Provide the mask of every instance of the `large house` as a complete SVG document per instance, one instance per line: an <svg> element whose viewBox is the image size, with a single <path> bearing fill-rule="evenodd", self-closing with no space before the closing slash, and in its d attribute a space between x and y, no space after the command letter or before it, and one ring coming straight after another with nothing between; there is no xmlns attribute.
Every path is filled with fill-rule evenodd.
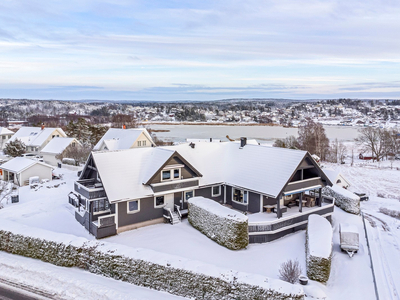
<svg viewBox="0 0 400 300"><path fill-rule="evenodd" d="M218 143L188 143L175 146L142 148L119 151L92 152L79 179L75 184L74 192L70 194L70 203L77 206L76 219L98 238L104 237L128 230L165 221L176 223L188 212L187 200L194 196L202 196L248 214L250 243L267 242L294 231L305 228L309 214L316 213L329 218L333 211L333 203L325 203L321 194L322 186L333 185L308 152L255 145L247 145L244 138L240 144L230 142Z"/></svg>
<svg viewBox="0 0 400 300"><path fill-rule="evenodd" d="M11 139L12 135L14 135L14 132L4 127L0 127L0 150L3 150L6 143Z"/></svg>
<svg viewBox="0 0 400 300"><path fill-rule="evenodd" d="M155 145L148 131L144 128L123 129L115 128L110 128L95 146L93 149L94 151L111 150L119 150L135 148L150 147L154 147Z"/></svg>
<svg viewBox="0 0 400 300"><path fill-rule="evenodd" d="M9 141L14 141L18 139L24 143L26 147L26 151L32 153L38 154L53 138L58 137L67 137L64 131L60 128L47 128L43 125L40 127L22 127L13 135Z"/></svg>
<svg viewBox="0 0 400 300"><path fill-rule="evenodd" d="M61 154L69 147L74 147L78 148L83 146L81 144L77 139L73 138L66 138L56 137L49 142L40 152L40 153L43 157L44 162L54 166L58 165L57 164L62 162L61 160L56 157Z"/></svg>

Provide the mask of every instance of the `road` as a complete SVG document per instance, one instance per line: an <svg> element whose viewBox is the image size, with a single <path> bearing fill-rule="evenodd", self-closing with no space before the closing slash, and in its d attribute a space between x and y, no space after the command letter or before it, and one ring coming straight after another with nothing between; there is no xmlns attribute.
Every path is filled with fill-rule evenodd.
<svg viewBox="0 0 400 300"><path fill-rule="evenodd" d="M39 300L48 299L43 297L34 295L23 290L20 290L13 287L8 286L4 284L0 283L0 300Z"/></svg>

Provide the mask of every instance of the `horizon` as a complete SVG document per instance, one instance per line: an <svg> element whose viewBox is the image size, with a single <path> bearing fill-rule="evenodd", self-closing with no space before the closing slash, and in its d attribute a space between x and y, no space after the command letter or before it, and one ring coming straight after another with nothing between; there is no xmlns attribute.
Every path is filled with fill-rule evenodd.
<svg viewBox="0 0 400 300"><path fill-rule="evenodd" d="M190 1L139 1L113 3L107 0L61 1L51 2L19 0L0 3L0 42L1 46L0 65L0 98L41 100L137 102L142 101L213 101L242 98L289 99L295 101L309 101L347 98L364 100L400 99L400 43L397 32L400 28L400 2L382 3L376 0L360 1L310 1L299 3L293 0L260 2L252 0L238 1L205 1L198 3Z"/></svg>

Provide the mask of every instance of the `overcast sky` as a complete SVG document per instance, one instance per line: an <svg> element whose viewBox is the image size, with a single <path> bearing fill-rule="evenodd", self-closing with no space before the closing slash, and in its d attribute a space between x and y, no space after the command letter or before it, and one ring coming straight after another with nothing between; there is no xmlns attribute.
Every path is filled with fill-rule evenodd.
<svg viewBox="0 0 400 300"><path fill-rule="evenodd" d="M258 0L211 0L176 1L80 0L45 1L31 0L1 0L0 5L0 98L135 100L211 100L229 98L275 98L314 99L347 97L352 98L400 98L400 0L346 0L340 1Z"/></svg>

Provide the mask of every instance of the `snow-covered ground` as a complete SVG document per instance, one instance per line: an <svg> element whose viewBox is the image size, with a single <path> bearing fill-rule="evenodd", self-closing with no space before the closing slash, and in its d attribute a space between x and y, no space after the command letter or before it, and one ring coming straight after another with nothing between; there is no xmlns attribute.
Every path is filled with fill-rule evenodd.
<svg viewBox="0 0 400 300"><path fill-rule="evenodd" d="M220 267L274 278L278 278L280 264L289 259L298 259L305 274L305 231L297 232L267 244L250 244L246 250L232 251L220 246L192 228L185 219L181 224L172 226L168 224L158 224L126 232L103 240L112 243L137 248L151 249L157 252L202 262ZM400 172L395 168L400 168L400 162L396 161L393 165L394 169L390 169L390 163L386 162L375 164L370 163L359 166L324 164L328 167L338 169L352 184L349 190L353 191L366 192L370 197L370 201L362 203L362 210L376 223L374 228L366 221L368 226L379 290L382 295L381 299L397 299L397 291L400 291L400 251L400 221L379 212L380 206L400 211ZM361 217L349 214L336 207L333 217L333 254L331 276L326 285L311 283L324 291L330 299L374 299L375 295L368 251ZM0 229L2 219L6 219L30 226L54 231L56 233L67 233L90 239L95 239L74 219L74 209L68 203L67 195L73 188L73 181L77 179L75 172L62 169L57 171L64 174L64 179L48 183L36 191L26 187L20 188L20 204L5 204L5 208L0 210ZM340 251L338 229L341 222L356 224L360 233L360 251L352 258ZM11 272L7 270L16 264L22 268L23 263L13 262L14 256L3 256L8 254L0 253L0 277L19 272L18 268ZM80 299L68 293L68 289L84 289L79 280L74 281L71 279L67 285L59 285L59 290L65 290L65 299ZM29 260L25 269L20 269L20 272L29 274L28 270L44 270L42 276L46 276L45 263ZM93 284L100 282L97 276L86 273L80 270L58 268L71 278L75 278L75 272L82 272L89 276L94 276ZM118 295L111 291L109 299L125 299L124 290L118 289ZM86 292L97 288L89 284ZM137 288L125 283L120 283L128 287ZM157 299L158 293L151 299ZM23 259L15 256L16 260ZM3 260L11 263L4 264ZM63 182L57 187L53 186ZM357 159L357 164L362 163ZM165 298L163 294L160 298ZM144 295L141 299L146 299Z"/></svg>

